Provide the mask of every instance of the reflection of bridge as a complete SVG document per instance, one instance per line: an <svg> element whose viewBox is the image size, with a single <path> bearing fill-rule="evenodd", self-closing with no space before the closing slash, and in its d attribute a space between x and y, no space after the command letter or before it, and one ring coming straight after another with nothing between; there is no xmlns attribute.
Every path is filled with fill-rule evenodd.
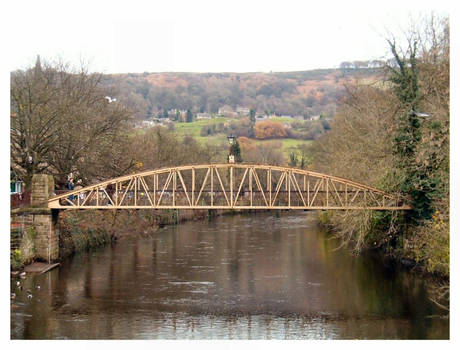
<svg viewBox="0 0 460 350"><path fill-rule="evenodd" d="M247 164L210 164L206 165L193 165L159 169L120 177L54 197L48 201L48 207L58 209L240 209L356 209L379 210L406 210L411 208L396 197L375 188L334 176L287 167Z"/></svg>

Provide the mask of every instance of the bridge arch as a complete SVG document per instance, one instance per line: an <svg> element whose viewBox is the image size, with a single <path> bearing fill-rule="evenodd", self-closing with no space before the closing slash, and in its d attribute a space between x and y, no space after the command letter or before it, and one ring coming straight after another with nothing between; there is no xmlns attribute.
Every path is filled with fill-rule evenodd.
<svg viewBox="0 0 460 350"><path fill-rule="evenodd" d="M189 165L163 168L122 176L54 197L48 201L48 207L56 209L242 209L293 209L310 210L314 209L341 210L355 209L360 210L404 210L412 209L399 198L376 188L335 176L288 167L244 163L232 164L224 163L219 164Z"/></svg>

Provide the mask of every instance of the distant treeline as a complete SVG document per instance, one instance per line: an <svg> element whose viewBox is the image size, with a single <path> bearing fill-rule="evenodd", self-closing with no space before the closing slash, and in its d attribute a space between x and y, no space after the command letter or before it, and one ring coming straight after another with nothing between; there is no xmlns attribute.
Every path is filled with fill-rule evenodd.
<svg viewBox="0 0 460 350"><path fill-rule="evenodd" d="M104 84L112 90L119 100L134 111L138 120L148 119L152 117L166 117L169 110L189 110L193 113L217 113L220 108L226 105L234 109L240 106L254 109L258 114L297 115L308 116L317 115L334 116L336 109L337 101L341 100L345 95L344 83L352 81L360 78L368 80L378 79L381 72L381 68L360 68L344 69L327 69L293 72L267 73L152 73L105 75Z"/></svg>

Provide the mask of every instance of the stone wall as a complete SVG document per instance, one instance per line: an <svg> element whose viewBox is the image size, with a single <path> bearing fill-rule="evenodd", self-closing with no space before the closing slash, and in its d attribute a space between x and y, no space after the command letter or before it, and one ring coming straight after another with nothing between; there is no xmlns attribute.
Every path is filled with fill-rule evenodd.
<svg viewBox="0 0 460 350"><path fill-rule="evenodd" d="M11 229L10 242L10 252L11 266L13 270L19 269L22 265L27 264L32 262L35 257L35 243L36 231L33 226L27 226L20 224L15 227Z"/></svg>
<svg viewBox="0 0 460 350"><path fill-rule="evenodd" d="M34 255L34 259L37 260L50 262L55 261L59 258L59 234L55 226L57 218L55 218L51 210L47 208L21 208L11 212L11 222L18 224L19 227L14 229L11 234L16 236L16 239L21 236L24 240L24 230L31 228L33 228L34 234L33 247ZM16 242L16 250L17 246L21 246L22 243ZM17 230L21 230L18 236Z"/></svg>
<svg viewBox="0 0 460 350"><path fill-rule="evenodd" d="M14 239L10 242L12 255L12 264L18 265L19 262L24 263L36 260L51 262L55 261L59 259L59 234L56 227L58 213L53 211L47 207L47 202L54 190L54 180L52 176L40 174L34 176L32 180L31 193L31 206L12 210L11 215L12 230L11 235ZM30 239L30 235L24 235L25 230L32 230L33 234L33 240Z"/></svg>

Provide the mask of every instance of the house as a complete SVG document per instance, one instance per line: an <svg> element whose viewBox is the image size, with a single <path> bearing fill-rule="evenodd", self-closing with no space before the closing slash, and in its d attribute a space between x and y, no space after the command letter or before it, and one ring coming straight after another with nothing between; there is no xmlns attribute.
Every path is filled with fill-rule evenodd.
<svg viewBox="0 0 460 350"><path fill-rule="evenodd" d="M319 115L313 115L315 116L311 116L309 119L313 121L319 120L321 116Z"/></svg>
<svg viewBox="0 0 460 350"><path fill-rule="evenodd" d="M186 120L187 111L185 110L171 109L169 115L168 121L172 121L185 122ZM161 120L164 121L166 121L166 119Z"/></svg>
<svg viewBox="0 0 460 350"><path fill-rule="evenodd" d="M197 118L195 119L200 120L207 119L211 119L211 115L208 113L197 113Z"/></svg>
<svg viewBox="0 0 460 350"><path fill-rule="evenodd" d="M141 123L141 125L143 128L147 128L155 126L155 122L152 120L143 120Z"/></svg>
<svg viewBox="0 0 460 350"><path fill-rule="evenodd" d="M384 67L384 62L380 60L373 60L368 63L368 68L379 68Z"/></svg>
<svg viewBox="0 0 460 350"><path fill-rule="evenodd" d="M168 112L168 117L173 120L177 118L179 111L176 109L170 109Z"/></svg>
<svg viewBox="0 0 460 350"><path fill-rule="evenodd" d="M228 105L223 105L225 106L220 107L218 111L218 115L229 117L236 117L237 115L237 114L233 109L233 108Z"/></svg>
<svg viewBox="0 0 460 350"><path fill-rule="evenodd" d="M304 117L302 115L297 115L293 117L295 121L296 120L300 121L304 120Z"/></svg>

